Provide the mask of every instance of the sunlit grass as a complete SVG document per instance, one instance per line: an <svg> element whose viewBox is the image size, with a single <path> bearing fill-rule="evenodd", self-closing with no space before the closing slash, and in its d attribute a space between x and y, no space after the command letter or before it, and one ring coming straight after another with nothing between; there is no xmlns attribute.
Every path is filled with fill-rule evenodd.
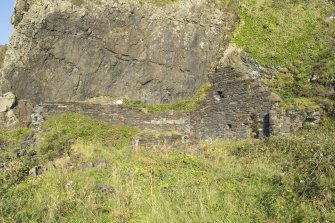
<svg viewBox="0 0 335 223"><path fill-rule="evenodd" d="M15 183L1 194L0 211L0 220L4 222L209 222L327 222L334 218L334 195L335 161L334 121L325 119L323 127L306 129L293 136L276 137L265 140L246 140L234 141L228 140L204 141L200 142L198 154L167 147L163 147L152 150L131 151L130 146L130 139L128 134L111 140L129 143L109 143L108 138L103 137L98 140L87 140L83 137L76 138L65 153L43 164L49 169L37 178L29 177ZM52 118L53 122L47 123L43 131L66 132L67 126L61 120L67 120L72 115ZM71 132L77 132L82 128L69 123L72 128ZM77 120L87 120L83 117L75 116ZM107 127L102 134L110 134ZM97 122L91 121L91 125L101 125ZM104 160L100 165L98 160ZM58 127L51 130L58 123ZM8 177L14 177L14 173Z"/></svg>

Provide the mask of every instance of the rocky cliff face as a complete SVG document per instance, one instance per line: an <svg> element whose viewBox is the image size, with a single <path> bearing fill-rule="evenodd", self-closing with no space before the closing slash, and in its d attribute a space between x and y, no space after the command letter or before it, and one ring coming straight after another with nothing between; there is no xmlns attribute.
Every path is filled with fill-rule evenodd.
<svg viewBox="0 0 335 223"><path fill-rule="evenodd" d="M7 50L7 46L3 45L0 45L0 70L2 69L5 56Z"/></svg>
<svg viewBox="0 0 335 223"><path fill-rule="evenodd" d="M19 99L28 99L36 103L48 101L75 101L102 96L107 96L117 98L128 98L149 103L159 103L182 99L189 97L208 79L208 73L218 53L219 44L228 38L235 24L236 16L224 10L218 10L215 5L204 0L181 1L161 7L153 4L149 4L136 1L110 0L91 1L77 0L47 0L43 1L23 0L17 0L15 12L12 21L14 28L10 42L7 56L4 63L3 74L7 81L3 87L6 91L13 91Z"/></svg>

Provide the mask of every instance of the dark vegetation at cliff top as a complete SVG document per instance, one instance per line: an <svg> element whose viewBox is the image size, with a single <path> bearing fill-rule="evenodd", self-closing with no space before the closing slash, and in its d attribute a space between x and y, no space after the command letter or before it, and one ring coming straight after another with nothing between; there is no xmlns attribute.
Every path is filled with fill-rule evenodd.
<svg viewBox="0 0 335 223"><path fill-rule="evenodd" d="M266 140L218 141L200 142L198 153L182 151L167 147L154 150L133 151L129 149L131 136L136 133L136 130L121 126L110 126L80 115L70 114L50 118L43 126L41 132L34 136L35 140L29 144L31 129L21 129L0 133L1 144L0 163L4 164L0 170L0 222L162 222L332 222L335 218L335 159L335 122L330 120L324 120L324 126L305 129L293 136L274 137ZM27 175L27 171L35 164L41 164L49 169L35 178Z"/></svg>

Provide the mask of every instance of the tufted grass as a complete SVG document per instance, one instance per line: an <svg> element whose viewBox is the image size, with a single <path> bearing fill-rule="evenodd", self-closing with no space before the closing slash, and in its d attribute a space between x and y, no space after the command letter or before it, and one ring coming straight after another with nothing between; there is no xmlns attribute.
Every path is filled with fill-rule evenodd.
<svg viewBox="0 0 335 223"><path fill-rule="evenodd" d="M139 101L134 101L127 99L124 100L124 104L131 107L142 108L146 109L150 112L155 112L171 110L181 111L186 112L190 112L195 110L204 99L205 99L207 90L211 87L211 83L207 82L200 87L190 99L183 100L170 102L171 103L153 104L147 104L143 102Z"/></svg>
<svg viewBox="0 0 335 223"><path fill-rule="evenodd" d="M265 77L265 84L279 94L285 102L282 106L293 105L288 101L303 99L306 108L309 104L318 102L319 98L323 98L327 97L332 100L324 86L332 84L335 71L335 56L333 35L335 32L335 20L328 18L335 7L331 1L325 0L303 1L296 1L288 0L282 1L260 0L239 0L239 12L241 20L240 25L233 36L232 41L249 53L252 57L256 59L263 65L275 67L280 66L282 69L268 77ZM313 78L318 80L312 83Z"/></svg>
<svg viewBox="0 0 335 223"><path fill-rule="evenodd" d="M80 132L66 152L44 164L49 170L36 178L26 177L0 193L0 222L136 222L310 222L330 222L334 219L335 207L334 200L335 158L334 121L325 119L323 126L305 129L294 135L275 137L266 140L218 141L202 141L198 152L190 152L164 147L154 150L130 151L129 146L129 138L133 131L129 129L114 131L109 142L110 126L102 127L100 122L91 121L85 117L65 115L52 118L45 126L38 137L44 138L47 132L75 136ZM105 165L82 168L83 164L94 163L101 158L106 160ZM14 177L16 173L12 172L6 179ZM83 133L81 129L86 129L90 134ZM0 170L0 180L2 175L4 171ZM76 120L69 123L70 118ZM89 123L82 123L78 120Z"/></svg>

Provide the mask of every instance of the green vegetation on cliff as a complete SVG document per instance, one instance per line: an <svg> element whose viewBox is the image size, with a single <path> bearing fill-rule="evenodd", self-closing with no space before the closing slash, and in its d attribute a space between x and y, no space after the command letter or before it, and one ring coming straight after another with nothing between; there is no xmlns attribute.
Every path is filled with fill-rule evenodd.
<svg viewBox="0 0 335 223"><path fill-rule="evenodd" d="M306 128L293 135L273 137L261 140L205 141L185 152L175 148L163 147L153 150L131 151L131 138L138 130L124 126L111 126L78 114L65 114L48 118L38 133L33 134L31 129L24 128L0 133L0 222L127 222L299 222L332 222L335 218L335 120L323 119L323 126ZM271 76L264 82L282 96L286 108L315 108L317 102L327 103L331 107L334 103L326 88L333 81L335 70L334 38L334 19L329 21L327 16L334 7L330 1L322 0L307 1L297 0L272 1L268 0L242 0L238 2L241 22L232 40L262 64L273 67L280 66L276 75ZM171 109L187 111L193 110L205 96L209 84L204 84L191 100L159 105L149 105L126 100L126 104L154 111ZM36 177L29 176L29 170L36 165L42 165L45 171ZM173 2L166 0L154 0L159 3ZM233 7L232 1L221 1Z"/></svg>
<svg viewBox="0 0 335 223"><path fill-rule="evenodd" d="M130 138L135 132L131 128L109 126L83 116L71 114L52 117L43 126L41 132L37 134L35 145L28 148L22 147L21 140L30 132L24 129L1 134L2 150L16 146L29 152L29 148L38 148L35 156L31 157L23 154L19 157L5 157L7 153L0 152L1 162L5 162L5 168L0 169L0 222L170 222L331 222L335 217L334 193L335 175L335 143L334 138L335 130L333 121L325 120L323 127L306 129L293 136L275 137L267 140L227 141L202 142L197 150L182 151L167 147L149 151L143 150L133 152L130 148ZM35 178L27 175L23 166L34 163L42 164L49 169ZM58 155L46 156L49 152L45 145L51 145Z"/></svg>
<svg viewBox="0 0 335 223"><path fill-rule="evenodd" d="M261 64L275 67L280 66L281 68L275 76L271 75L267 79L266 84L279 94L286 101L291 101L286 104L294 104L296 97L305 97L304 101L308 103L318 102L324 106L327 101L326 97L331 98L332 96L325 86L333 84L335 71L335 56L334 45L335 21L330 13L334 13L335 7L331 1L325 0L303 1L295 1L289 0L281 1L259 0L242 0L240 3L240 11L241 23L236 31L232 41L245 50L254 58L258 60Z"/></svg>
<svg viewBox="0 0 335 223"><path fill-rule="evenodd" d="M188 112L194 111L199 105L201 101L205 99L206 95L206 91L211 87L211 83L207 82L201 86L194 94L191 99L182 100L168 103L156 104L147 104L140 101L134 101L127 99L124 100L124 104L131 107L142 108L146 109L151 112L157 112L161 111L172 110Z"/></svg>

